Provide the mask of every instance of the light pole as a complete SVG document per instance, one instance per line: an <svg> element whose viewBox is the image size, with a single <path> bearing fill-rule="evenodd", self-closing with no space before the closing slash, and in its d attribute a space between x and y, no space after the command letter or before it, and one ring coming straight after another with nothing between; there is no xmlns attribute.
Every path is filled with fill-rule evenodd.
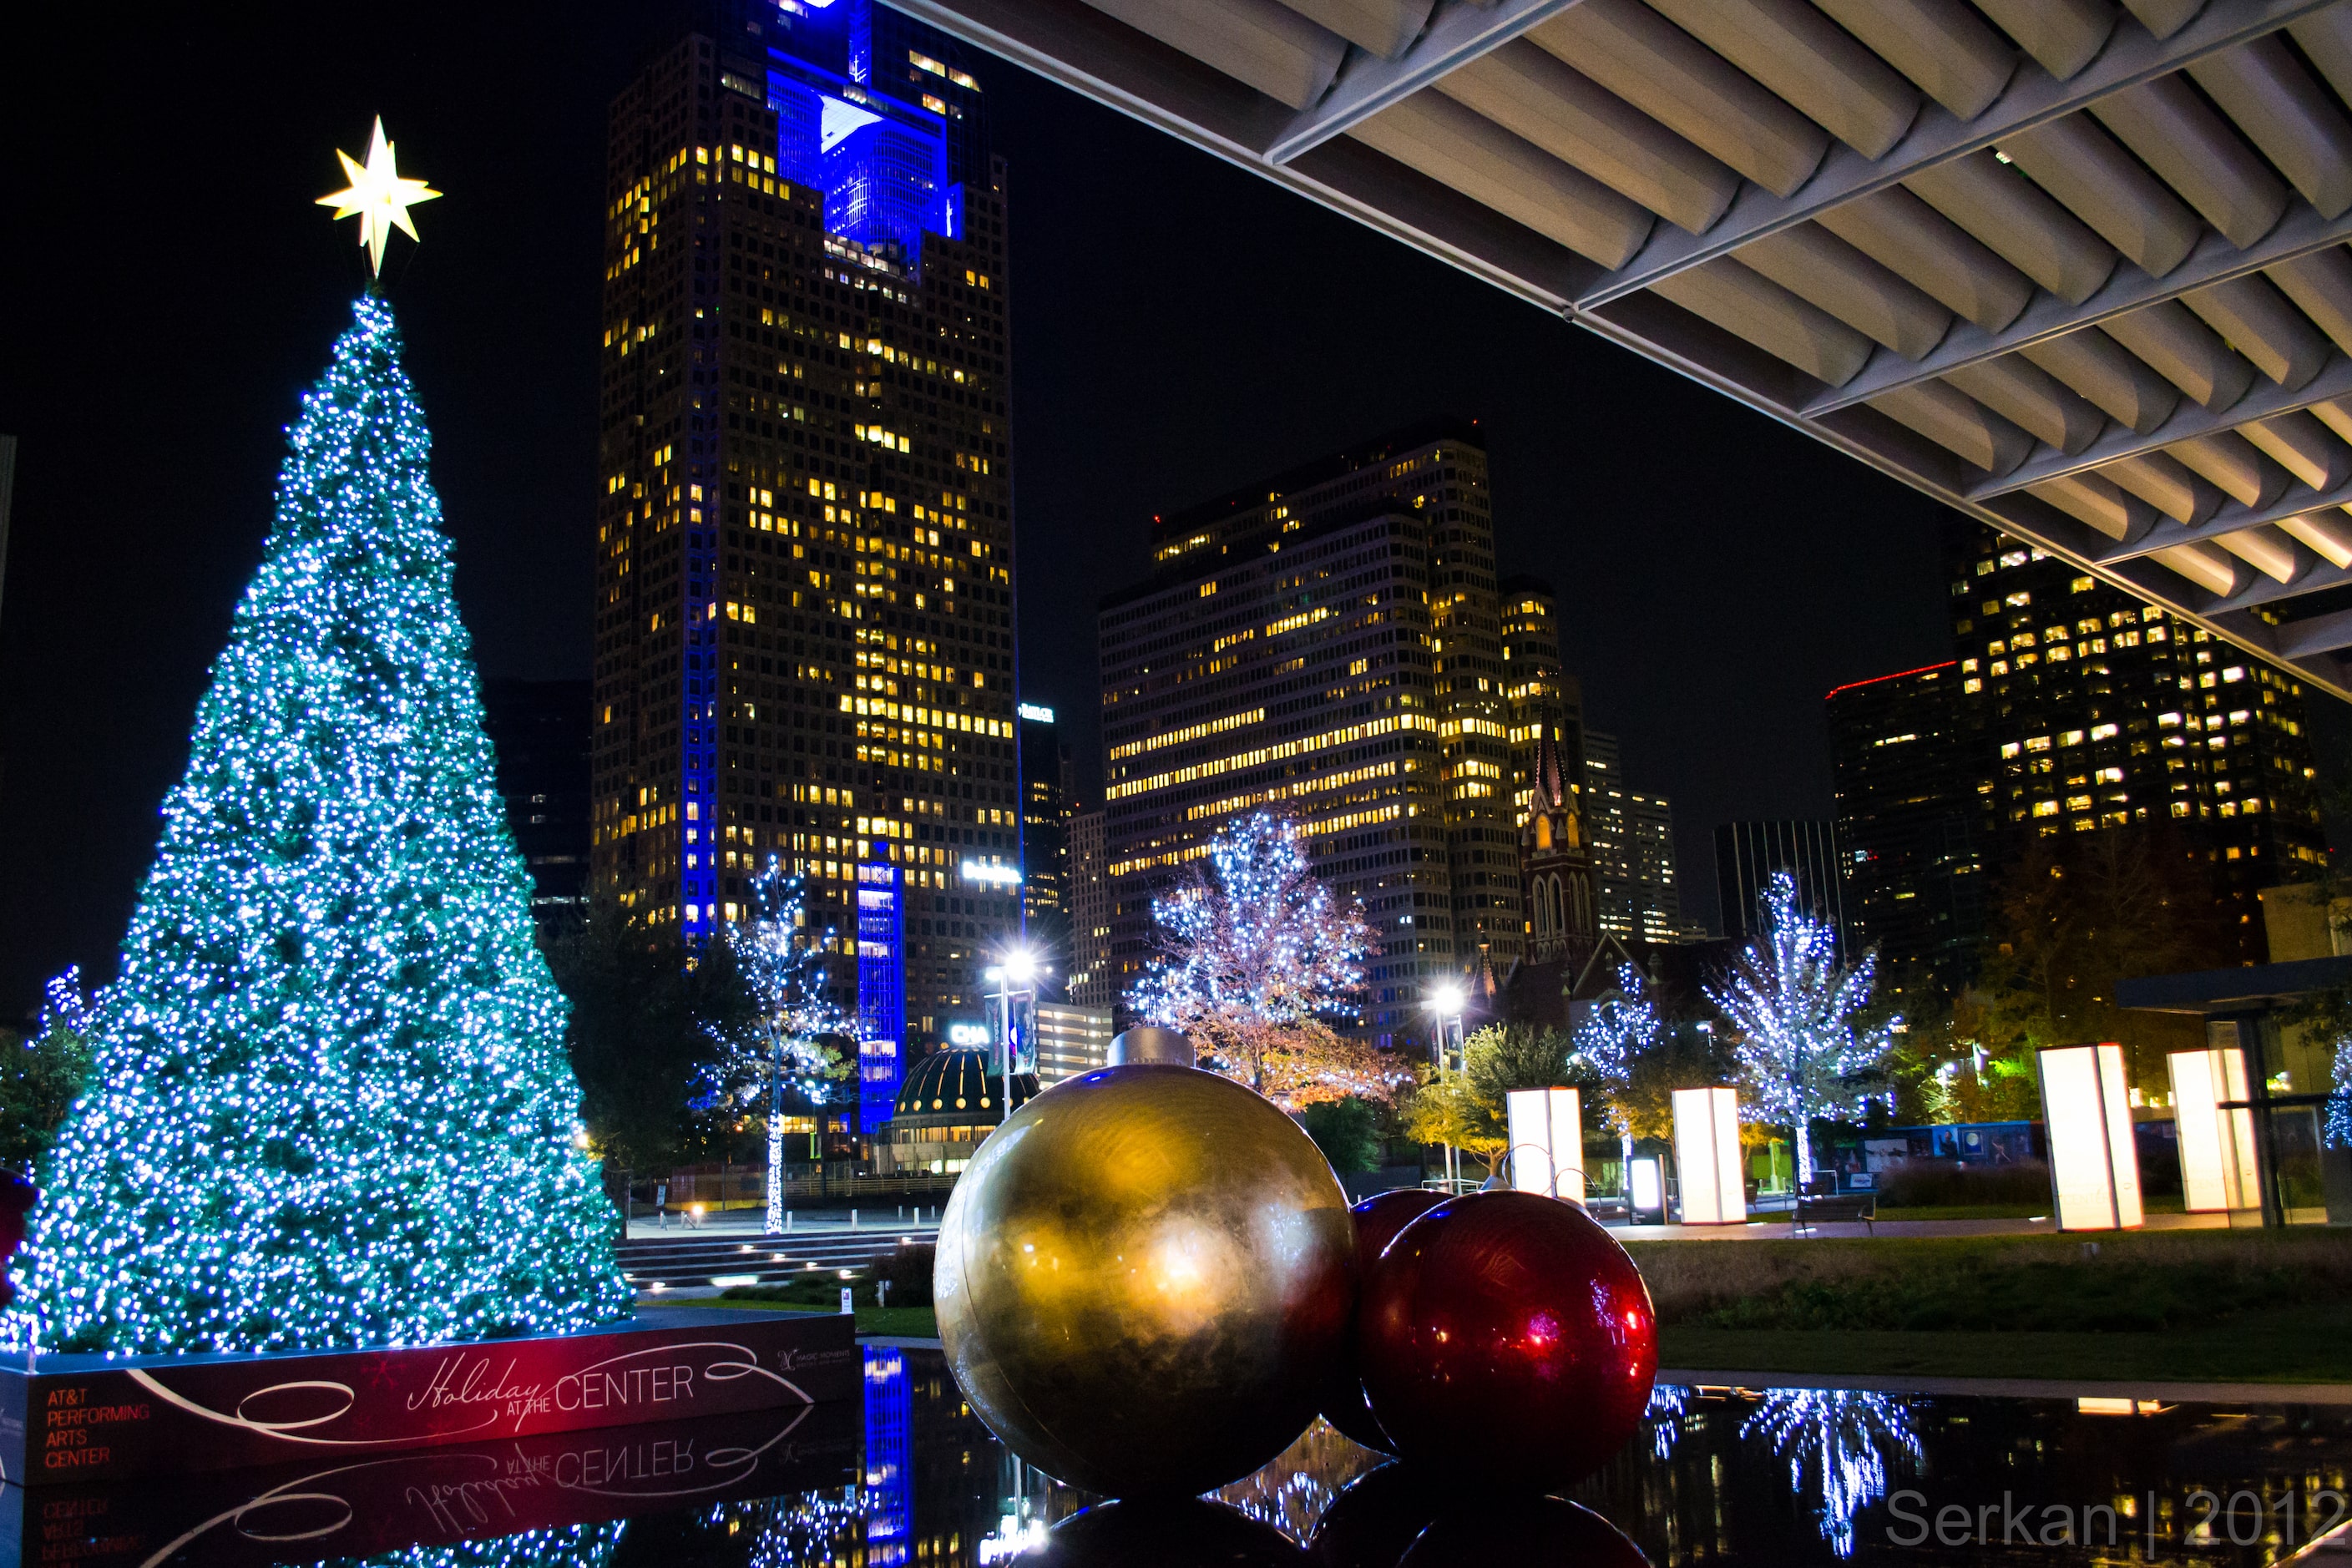
<svg viewBox="0 0 2352 1568"><path fill-rule="evenodd" d="M1438 1020L1433 1049L1438 1077L1441 1082L1449 1076L1449 1056L1445 1036L1448 1017L1452 1019L1458 1038L1461 1031L1465 994L1460 985L1449 982L1434 988L1427 1005ZM1445 1177L1450 1196L1458 1184L1458 1161L1454 1146L1449 1142L1443 1146L1445 1152Z"/></svg>
<svg viewBox="0 0 2352 1568"><path fill-rule="evenodd" d="M1011 1118L1014 1064L1013 1004L1016 997L1027 996L1034 1004L1037 978L1048 969L1028 947L1017 945L1008 951L1003 962L984 971L984 977L997 984L993 994L1000 1004L1000 1025L1003 1047L1003 1095L999 1126Z"/></svg>

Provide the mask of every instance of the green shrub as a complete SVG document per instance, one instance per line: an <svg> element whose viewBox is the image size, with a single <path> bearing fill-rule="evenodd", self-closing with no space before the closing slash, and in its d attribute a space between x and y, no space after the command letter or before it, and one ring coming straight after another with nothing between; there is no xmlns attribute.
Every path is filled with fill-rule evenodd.
<svg viewBox="0 0 2352 1568"><path fill-rule="evenodd" d="M932 1306L932 1280L937 1247L929 1244L905 1246L877 1259L873 1270L876 1281L888 1281L887 1304L890 1308Z"/></svg>
<svg viewBox="0 0 2352 1568"><path fill-rule="evenodd" d="M1885 1207L1955 1207L2049 1204L2052 1193L2048 1165L2037 1161L1999 1165L1962 1165L1956 1162L1918 1162L1881 1176L1877 1189L1879 1204Z"/></svg>
<svg viewBox="0 0 2352 1568"><path fill-rule="evenodd" d="M1380 1152L1376 1114L1365 1100L1350 1098L1308 1105L1301 1115L1305 1130L1339 1173L1365 1173L1377 1168Z"/></svg>

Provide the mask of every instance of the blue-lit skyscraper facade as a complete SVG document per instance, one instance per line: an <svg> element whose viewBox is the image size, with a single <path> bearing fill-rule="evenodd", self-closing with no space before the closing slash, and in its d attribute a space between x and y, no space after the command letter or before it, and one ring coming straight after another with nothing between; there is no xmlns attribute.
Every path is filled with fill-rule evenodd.
<svg viewBox="0 0 2352 1568"><path fill-rule="evenodd" d="M877 858L858 867L857 908L857 1027L862 1129L876 1129L889 1119L905 1077L906 1020L903 912L903 868Z"/></svg>
<svg viewBox="0 0 2352 1568"><path fill-rule="evenodd" d="M865 1562L870 1568L897 1568L913 1559L913 1429L911 1378L903 1351L869 1345L862 1350L865 1380L863 1409Z"/></svg>
<svg viewBox="0 0 2352 1568"><path fill-rule="evenodd" d="M609 127L599 495L592 895L629 917L700 938L748 911L748 880L772 855L806 879L813 922L848 957L836 1003L898 1048L894 1071L956 1021L983 1022L985 955L1019 922L1016 886L982 871L1018 864L1005 168L988 153L983 88L961 44L864 1L707 0L664 38L612 107ZM860 868L883 870L898 933L889 964L904 1005L877 997Z"/></svg>

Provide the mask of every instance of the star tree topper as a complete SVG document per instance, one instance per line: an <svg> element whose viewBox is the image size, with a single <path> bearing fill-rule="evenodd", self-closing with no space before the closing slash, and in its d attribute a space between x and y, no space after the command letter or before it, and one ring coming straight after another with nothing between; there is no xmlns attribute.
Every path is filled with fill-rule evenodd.
<svg viewBox="0 0 2352 1568"><path fill-rule="evenodd" d="M371 146L364 166L339 149L338 153L350 185L344 190L319 198L317 205L333 206L337 220L356 215L361 218L360 242L370 253L372 276L378 276L393 226L396 226L415 241L419 237L407 209L412 205L441 195L420 179L403 178L397 173L393 144L386 139L380 115L375 121Z"/></svg>

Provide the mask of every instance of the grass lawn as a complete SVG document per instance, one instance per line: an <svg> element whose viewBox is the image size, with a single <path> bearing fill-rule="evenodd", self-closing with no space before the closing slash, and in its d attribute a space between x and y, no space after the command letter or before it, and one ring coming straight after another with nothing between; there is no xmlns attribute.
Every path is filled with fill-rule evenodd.
<svg viewBox="0 0 2352 1568"><path fill-rule="evenodd" d="M2323 1383L2352 1381L2352 1303L2287 1307L2240 1313L2210 1325L2162 1331L2053 1332L2048 1331L1722 1329L1687 1323L1666 1325L1661 1330L1661 1360L1665 1366L1705 1371L2043 1379Z"/></svg>
<svg viewBox="0 0 2352 1568"><path fill-rule="evenodd" d="M2352 1234L2316 1228L2290 1231L2184 1231L2084 1237L1884 1237L1874 1240L1636 1243L1632 1249L1660 1308L1664 1364L1697 1370L2036 1378L2260 1382L2352 1382Z"/></svg>

